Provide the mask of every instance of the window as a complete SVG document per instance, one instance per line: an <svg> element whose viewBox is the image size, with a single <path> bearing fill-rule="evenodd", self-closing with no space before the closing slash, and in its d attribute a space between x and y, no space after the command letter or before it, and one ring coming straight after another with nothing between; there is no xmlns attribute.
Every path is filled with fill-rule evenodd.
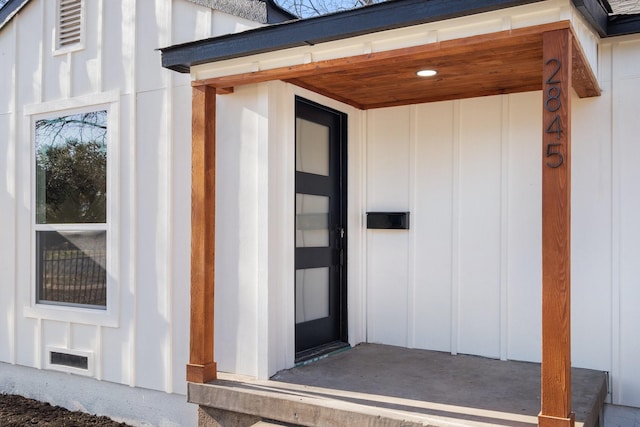
<svg viewBox="0 0 640 427"><path fill-rule="evenodd" d="M38 118L34 120L35 162L35 269L36 303L75 306L98 309L107 309L107 208L110 196L107 188L108 160L108 111L104 109L93 109L75 113Z"/></svg>
<svg viewBox="0 0 640 427"><path fill-rule="evenodd" d="M83 48L83 35L84 27L83 6L84 8L83 0L57 0L57 7L55 45L55 54L59 54L81 49Z"/></svg>

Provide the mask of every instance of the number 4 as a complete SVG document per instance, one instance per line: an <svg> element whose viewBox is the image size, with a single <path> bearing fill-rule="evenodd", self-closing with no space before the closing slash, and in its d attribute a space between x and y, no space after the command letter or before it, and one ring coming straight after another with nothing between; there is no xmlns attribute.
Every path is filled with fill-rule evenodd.
<svg viewBox="0 0 640 427"><path fill-rule="evenodd" d="M557 135L557 139L561 139L561 134L563 131L562 125L561 124L559 115L556 114L551 122L544 132L549 133L556 133Z"/></svg>

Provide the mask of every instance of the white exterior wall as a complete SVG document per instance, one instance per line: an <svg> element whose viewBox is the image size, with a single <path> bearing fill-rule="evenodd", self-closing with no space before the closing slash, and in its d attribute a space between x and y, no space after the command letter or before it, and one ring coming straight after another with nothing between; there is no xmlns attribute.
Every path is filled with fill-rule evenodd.
<svg viewBox="0 0 640 427"><path fill-rule="evenodd" d="M189 348L189 311L191 132L191 78L162 68L157 48L255 27L257 24L183 0L123 1L86 0L85 45L81 51L54 56L52 48L56 1L33 0L0 31L0 234L0 363L8 364L0 371L1 385L69 407L81 397L13 384L6 366L16 365L40 369L45 368L48 345L93 353L93 378L108 382L181 395L186 393L185 369ZM32 281L32 182L31 178L32 148L29 113L64 110L74 104L90 105L103 98L110 100L110 149L119 153L114 170L119 178L118 191L110 192L108 202L117 208L113 223L118 244L110 254L116 268L108 273L114 275L117 292L109 303L114 315L103 321L98 314L87 316L31 307ZM113 405L107 414L131 421L142 415L129 411L133 405ZM194 424L196 409L181 396L174 400L190 418L165 421ZM145 393L123 393L121 399L145 400ZM101 394L99 383L77 378L84 386L95 384L95 395ZM37 372L42 380L55 381L56 373ZM88 400L83 409L100 411L104 408ZM228 101L221 97L219 109L224 112ZM144 406L157 413L162 407Z"/></svg>
<svg viewBox="0 0 640 427"><path fill-rule="evenodd" d="M638 261L640 254L640 226L637 219L640 211L640 173L638 169L640 124L640 110L637 102L640 97L640 38L635 37L618 40L611 45L611 90L613 149L612 147L613 183L612 206L613 225L612 248L612 311L611 315L612 329L612 348L611 355L614 372L617 372L617 383L614 377L613 398L616 403L640 407L640 371L637 364L640 359L640 313L637 308L640 304L640 265Z"/></svg>
<svg viewBox="0 0 640 427"><path fill-rule="evenodd" d="M368 230L367 237L368 341L506 359L539 361L540 353L541 178L539 138L541 125L540 93L530 93L479 98L369 111L367 115L367 211L410 211L411 230Z"/></svg>
<svg viewBox="0 0 640 427"><path fill-rule="evenodd" d="M539 92L525 93L368 111L367 116L367 211L390 210L411 212L411 231L367 231L367 273L368 341L513 360L540 361L541 340L541 101ZM640 356L640 293L638 289L640 246L639 148L640 122L640 37L609 39L600 45L599 80L603 90L601 97L585 99L573 97L572 226L572 357L574 366L604 370L611 373L611 401L616 404L640 407L640 372L636 367Z"/></svg>
<svg viewBox="0 0 640 427"><path fill-rule="evenodd" d="M233 94L219 97L229 101L229 107L217 111L218 134L216 157L217 172L216 195L216 253L215 354L218 370L263 378L268 378L282 369L293 367L295 353L294 332L294 251L292 245L295 220L294 212L295 164L294 99L299 95L344 112L348 115L349 199L348 227L350 231L349 254L349 313L355 320L349 323L349 340L352 345L365 341L364 323L358 319L364 318L363 259L362 174L362 111L297 87L279 81L238 87Z"/></svg>
<svg viewBox="0 0 640 427"><path fill-rule="evenodd" d="M293 230L293 100L296 93L349 114L349 335L351 344L366 341L515 360L540 361L541 95L537 92L436 103L363 112L281 82L238 87L234 94L218 97L216 279L216 358L220 370L265 377L293 364L293 252L289 230ZM190 78L162 69L155 48L245 28L253 24L181 0L145 2L88 1L88 26L86 50L53 58L50 47L55 3L34 0L0 32L0 69L0 203L0 267L0 349L0 362L42 369L47 345L94 352L97 380L172 393L185 393L184 369L188 354L190 199ZM573 365L611 371L613 403L640 407L639 289L640 228L637 221L640 210L637 136L640 132L640 37L625 37L594 44L593 35L575 23L590 61L597 55L602 97L581 100L573 97ZM120 170L117 325L51 319L28 309L31 283L31 194L29 125L23 110L42 104L64 108L68 100L117 91ZM532 5L516 9L522 14L492 13L486 23L473 17L426 26L418 37L406 29L387 46L384 39L340 42L333 47L302 47L286 61L311 58L320 59L348 51L378 50L430 40L440 40L563 19L573 12L563 1L549 1L549 9ZM410 231L364 230L365 212L379 210L411 211ZM54 403L69 405L63 392L49 396ZM228 66L240 70L256 65L230 62ZM274 57L266 58L261 65L283 65ZM203 69L199 77L213 76L214 69Z"/></svg>

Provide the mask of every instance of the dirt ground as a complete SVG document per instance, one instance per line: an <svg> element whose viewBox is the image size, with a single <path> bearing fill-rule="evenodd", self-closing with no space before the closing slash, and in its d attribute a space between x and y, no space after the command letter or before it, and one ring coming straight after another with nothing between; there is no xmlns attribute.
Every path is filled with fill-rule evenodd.
<svg viewBox="0 0 640 427"><path fill-rule="evenodd" d="M96 416L77 411L73 412L63 408L20 396L14 395L0 394L0 426L6 427L40 426L55 427L81 427L88 426L111 427L125 427L128 425L123 423L118 423L104 416Z"/></svg>

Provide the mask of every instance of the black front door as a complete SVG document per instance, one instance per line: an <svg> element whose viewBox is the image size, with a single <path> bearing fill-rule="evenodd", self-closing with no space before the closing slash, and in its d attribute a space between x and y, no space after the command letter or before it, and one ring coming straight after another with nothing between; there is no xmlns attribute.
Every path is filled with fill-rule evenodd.
<svg viewBox="0 0 640 427"><path fill-rule="evenodd" d="M339 346L344 346L347 339L346 326L346 115L334 110L300 98L296 98L296 153L295 202L296 216L295 239L295 343L297 360L305 359Z"/></svg>

